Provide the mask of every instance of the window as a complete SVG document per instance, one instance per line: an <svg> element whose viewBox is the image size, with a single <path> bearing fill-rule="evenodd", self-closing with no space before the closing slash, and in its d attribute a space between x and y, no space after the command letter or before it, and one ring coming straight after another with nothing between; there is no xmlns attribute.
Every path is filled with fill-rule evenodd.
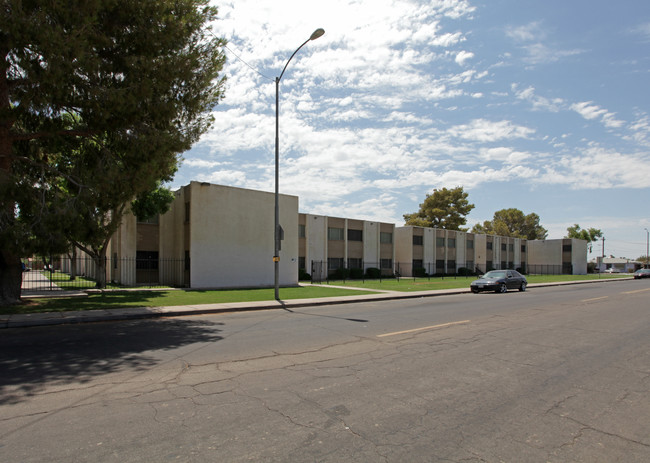
<svg viewBox="0 0 650 463"><path fill-rule="evenodd" d="M190 269L190 254L189 250L186 250L184 253L184 269L187 271L191 270Z"/></svg>
<svg viewBox="0 0 650 463"><path fill-rule="evenodd" d="M509 252L514 252L514 244L509 244L508 247Z"/></svg>
<svg viewBox="0 0 650 463"><path fill-rule="evenodd" d="M389 244L393 243L392 242L392 233L386 232L380 232L380 243Z"/></svg>
<svg viewBox="0 0 650 463"><path fill-rule="evenodd" d="M412 265L414 272L416 269L420 269L423 268L423 260L421 259L415 259L412 261Z"/></svg>
<svg viewBox="0 0 650 463"><path fill-rule="evenodd" d="M415 235L413 235L413 245L423 246L423 236Z"/></svg>
<svg viewBox="0 0 650 463"><path fill-rule="evenodd" d="M466 261L466 268L470 270L473 270L474 268L474 261L470 260Z"/></svg>
<svg viewBox="0 0 650 463"><path fill-rule="evenodd" d="M489 250L493 250L493 243L491 242L487 242L486 245L486 249Z"/></svg>
<svg viewBox="0 0 650 463"><path fill-rule="evenodd" d="M363 241L363 232L362 230L348 229L348 241Z"/></svg>
<svg viewBox="0 0 650 463"><path fill-rule="evenodd" d="M439 247L443 247L445 246L445 242L444 238L440 237L437 237L436 240L436 246Z"/></svg>
<svg viewBox="0 0 650 463"><path fill-rule="evenodd" d="M448 238L447 243L448 247L451 248L455 248L456 246L456 239L454 238Z"/></svg>
<svg viewBox="0 0 650 463"><path fill-rule="evenodd" d="M466 245L467 249L474 249L474 240L467 240Z"/></svg>
<svg viewBox="0 0 650 463"><path fill-rule="evenodd" d="M501 245L501 251L506 251L507 249L506 245L507 244L503 243Z"/></svg>
<svg viewBox="0 0 650 463"><path fill-rule="evenodd" d="M351 269L359 269L363 267L363 263L361 258L348 258L348 268Z"/></svg>
<svg viewBox="0 0 650 463"><path fill-rule="evenodd" d="M454 260L448 260L447 263L447 273L452 273L450 274L456 273L457 269L456 268L456 261Z"/></svg>
<svg viewBox="0 0 650 463"><path fill-rule="evenodd" d="M189 223L190 221L190 202L185 202L185 223Z"/></svg>
<svg viewBox="0 0 650 463"><path fill-rule="evenodd" d="M299 257L298 264L299 269L305 270L306 269L305 264L306 266L306 261L305 257Z"/></svg>
<svg viewBox="0 0 650 463"><path fill-rule="evenodd" d="M301 224L300 223L298 227L299 229L299 238L305 238L306 236L306 229L305 225ZM300 267L303 268L305 267Z"/></svg>
<svg viewBox="0 0 650 463"><path fill-rule="evenodd" d="M344 267L344 259L342 258L328 258L328 270L336 270Z"/></svg>
<svg viewBox="0 0 650 463"><path fill-rule="evenodd" d="M328 227L328 240L333 241L339 241L344 240L344 229L342 228L334 228Z"/></svg>
<svg viewBox="0 0 650 463"><path fill-rule="evenodd" d="M436 260L436 272L440 273L444 273L444 267L445 263L444 260Z"/></svg>
<svg viewBox="0 0 650 463"><path fill-rule="evenodd" d="M524 253L526 252L526 245L521 245L521 252Z"/></svg>
<svg viewBox="0 0 650 463"><path fill-rule="evenodd" d="M392 269L392 259L381 259L380 264L381 268L384 269Z"/></svg>
<svg viewBox="0 0 650 463"><path fill-rule="evenodd" d="M572 252L572 245L570 244L567 244L563 245L563 252Z"/></svg>
<svg viewBox="0 0 650 463"><path fill-rule="evenodd" d="M141 270L153 270L158 269L158 251L136 251L136 269Z"/></svg>

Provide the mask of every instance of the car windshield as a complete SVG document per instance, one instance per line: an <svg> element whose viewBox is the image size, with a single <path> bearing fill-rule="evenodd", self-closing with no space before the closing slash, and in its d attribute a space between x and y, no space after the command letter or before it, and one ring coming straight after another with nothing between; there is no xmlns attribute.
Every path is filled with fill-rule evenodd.
<svg viewBox="0 0 650 463"><path fill-rule="evenodd" d="M506 272L504 271L490 271L483 275L483 278L503 278L506 276Z"/></svg>

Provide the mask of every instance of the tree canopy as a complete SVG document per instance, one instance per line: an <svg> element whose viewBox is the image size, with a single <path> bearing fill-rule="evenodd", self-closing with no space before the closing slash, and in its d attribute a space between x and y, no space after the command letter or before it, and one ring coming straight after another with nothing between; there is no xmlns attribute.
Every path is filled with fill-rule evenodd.
<svg viewBox="0 0 650 463"><path fill-rule="evenodd" d="M180 154L190 148L212 123L211 111L223 96L224 78L218 76L226 59L222 49L225 41L211 34L208 25L216 19L217 10L205 0L104 0L60 2L40 2L32 0L3 0L0 10L0 303L14 302L20 293L20 254L31 251L29 244L41 244L48 239L59 247L61 234L99 259L104 256L108 240L118 226L127 205L137 196L155 189L159 181L171 179L177 167Z"/></svg>
<svg viewBox="0 0 650 463"><path fill-rule="evenodd" d="M427 194L424 202L420 204L420 208L418 212L403 215L406 225L410 225L426 227L430 227L453 230L466 231L461 226L466 224L467 220L466 217L475 206L467 200L468 195L461 186L451 189L444 188L440 189L434 189L432 194Z"/></svg>
<svg viewBox="0 0 650 463"><path fill-rule="evenodd" d="M472 229L472 233L490 234L520 238L532 240L541 239L545 239L547 235L547 230L540 225L540 219L538 215L534 213L526 215L520 210L515 208L496 210L492 221L484 221L483 224L476 224Z"/></svg>
<svg viewBox="0 0 650 463"><path fill-rule="evenodd" d="M584 240L590 243L595 241L604 235L601 230L593 228L586 229L582 229L577 223L572 226L567 228L567 233L566 238L579 239Z"/></svg>

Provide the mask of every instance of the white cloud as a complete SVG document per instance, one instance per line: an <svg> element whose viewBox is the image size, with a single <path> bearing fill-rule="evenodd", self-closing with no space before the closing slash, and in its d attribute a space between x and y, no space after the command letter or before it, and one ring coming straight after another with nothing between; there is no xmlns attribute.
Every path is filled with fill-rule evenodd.
<svg viewBox="0 0 650 463"><path fill-rule="evenodd" d="M624 121L615 119L615 113L612 113L590 102L585 102L575 103L570 106L571 109L575 111L583 117L588 120L600 119L605 126L609 128L618 128L624 125Z"/></svg>
<svg viewBox="0 0 650 463"><path fill-rule="evenodd" d="M535 88L531 86L523 90L518 90L517 85L513 84L512 88L517 98L521 100L529 101L533 106L533 110L544 110L552 112L558 112L564 107L564 101L560 98L549 99L535 94Z"/></svg>
<svg viewBox="0 0 650 463"><path fill-rule="evenodd" d="M509 26L505 31L507 36L520 42L535 41L544 39L546 37L546 33L539 21L535 21L522 26Z"/></svg>
<svg viewBox="0 0 650 463"><path fill-rule="evenodd" d="M512 122L504 120L495 122L483 119L476 119L467 124L458 125L449 129L448 133L455 137L482 142L492 142L505 139L522 138L527 138L534 134L535 130L527 127L515 125Z"/></svg>
<svg viewBox="0 0 650 463"><path fill-rule="evenodd" d="M465 65L466 62L474 57L474 53L463 50L459 52L456 56L455 61L456 63L462 66Z"/></svg>

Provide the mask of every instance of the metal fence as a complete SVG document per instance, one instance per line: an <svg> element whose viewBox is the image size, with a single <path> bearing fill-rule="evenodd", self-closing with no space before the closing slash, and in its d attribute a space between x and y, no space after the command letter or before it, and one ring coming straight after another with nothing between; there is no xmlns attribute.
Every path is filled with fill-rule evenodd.
<svg viewBox="0 0 650 463"><path fill-rule="evenodd" d="M419 278L471 277L483 274L491 270L509 269L515 266L511 263L496 262L489 264L475 264L471 262L444 262L421 264L393 262L388 259L378 263L358 262L353 266L346 265L338 259L331 261L311 261L310 272L304 269L311 277L312 284L332 280L358 280L392 278ZM523 264L514 269L525 274L553 275L572 274L572 265L528 265Z"/></svg>
<svg viewBox="0 0 650 463"><path fill-rule="evenodd" d="M33 292L92 289L96 287L99 267L92 258L81 258L55 257L43 259L30 258L22 259L23 264L22 283L22 294ZM110 258L106 257L104 263L105 279L107 288L144 287L189 287L189 262L184 259L149 259L127 258Z"/></svg>

